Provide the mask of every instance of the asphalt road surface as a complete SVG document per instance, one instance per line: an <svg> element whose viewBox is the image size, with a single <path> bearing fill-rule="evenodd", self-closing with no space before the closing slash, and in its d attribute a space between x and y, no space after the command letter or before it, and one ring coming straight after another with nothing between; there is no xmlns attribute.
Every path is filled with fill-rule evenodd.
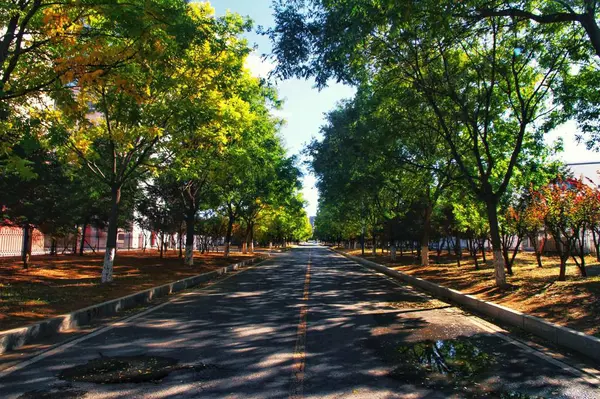
<svg viewBox="0 0 600 399"><path fill-rule="evenodd" d="M0 398L321 398L483 398L600 398L600 389L592 377L512 339L490 324L401 284L396 283L324 248L303 247L277 256L258 266L234 275L210 287L186 293L167 303L58 347L0 379Z"/></svg>

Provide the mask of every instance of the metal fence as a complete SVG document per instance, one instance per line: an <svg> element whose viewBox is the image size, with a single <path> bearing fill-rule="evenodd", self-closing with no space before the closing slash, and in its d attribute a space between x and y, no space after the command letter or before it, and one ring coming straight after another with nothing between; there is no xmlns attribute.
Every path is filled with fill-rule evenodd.
<svg viewBox="0 0 600 399"><path fill-rule="evenodd" d="M38 255L79 253L83 243L83 251L89 253L102 253L106 248L107 234L105 230L88 227L83 235L81 231L64 237L52 237L36 229L32 229L32 236L31 255ZM164 236L134 227L133 231L120 230L117 234L117 250L122 251L148 249L158 249L164 243L164 249L172 250L178 249L180 245L185 248L185 233L180 243L178 234L165 234ZM0 225L0 257L18 257L22 255L24 244L24 228ZM195 249L210 252L218 252L223 250L223 239L199 235L195 237L194 244ZM232 245L231 252L241 251L241 243L239 249Z"/></svg>
<svg viewBox="0 0 600 399"><path fill-rule="evenodd" d="M88 229L83 236L81 233L58 237L53 237L44 233L34 228L32 232L31 255L41 255L54 253L58 254L73 253L79 252L83 238L83 252L101 252L105 250L106 246L106 232L99 229ZM21 256L23 252L24 240L24 229L20 227L6 226L0 226L0 257L14 257ZM149 248L157 246L152 241L150 232L145 232L119 231L117 238L117 248L120 250L136 250L144 247Z"/></svg>

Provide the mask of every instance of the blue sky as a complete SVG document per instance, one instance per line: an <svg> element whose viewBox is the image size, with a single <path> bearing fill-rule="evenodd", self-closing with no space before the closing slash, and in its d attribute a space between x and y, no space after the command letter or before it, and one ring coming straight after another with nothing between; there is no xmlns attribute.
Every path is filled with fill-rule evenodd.
<svg viewBox="0 0 600 399"><path fill-rule="evenodd" d="M281 98L285 100L281 116L285 118L287 123L282 132L285 142L290 154L298 154L306 143L310 141L312 137L318 136L319 128L324 123L324 113L332 109L339 100L351 97L354 92L352 88L331 82L328 88L320 91L313 88L314 83L310 81L292 79L287 81L275 82ZM268 27L272 26L274 22L272 17L271 0L214 0L209 1L215 9L217 15L224 15L228 10L251 18L254 22L255 28L259 26ZM559 137L563 138L565 151L560 157L565 163L600 161L600 153L588 151L582 146L576 144L574 139L576 130L575 124L571 122L558 127L555 131L547 135L546 139L549 144ZM270 53L271 47L269 39L253 32L246 35L251 45L256 45L257 50L248 60L249 67L257 75L265 76L274 67L271 63L262 59L261 55ZM316 215L318 193L314 186L314 177L305 172L304 183L304 196L308 202L307 209L308 215Z"/></svg>

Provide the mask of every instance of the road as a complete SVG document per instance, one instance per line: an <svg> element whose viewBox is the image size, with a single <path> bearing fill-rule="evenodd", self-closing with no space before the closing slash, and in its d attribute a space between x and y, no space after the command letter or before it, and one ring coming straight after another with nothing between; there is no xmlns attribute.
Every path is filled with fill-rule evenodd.
<svg viewBox="0 0 600 399"><path fill-rule="evenodd" d="M187 292L171 301L59 347L0 379L0 398L299 398L400 398L491 397L520 398L539 397L600 398L600 390L589 377L545 355L496 332L484 322L458 309L366 269L324 248L304 247L277 256L262 264L203 289Z"/></svg>

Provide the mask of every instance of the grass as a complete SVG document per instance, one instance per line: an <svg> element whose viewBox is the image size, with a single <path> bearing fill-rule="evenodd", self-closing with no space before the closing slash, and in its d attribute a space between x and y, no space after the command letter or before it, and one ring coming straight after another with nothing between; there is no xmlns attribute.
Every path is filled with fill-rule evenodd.
<svg viewBox="0 0 600 399"><path fill-rule="evenodd" d="M365 258L391 267L399 271L425 279L478 297L546 320L600 337L600 263L592 256L586 258L588 278L580 277L576 266L569 264L567 271L567 281L558 281L559 267L559 258L550 256L543 258L543 268L537 267L534 254L526 253L518 254L513 267L514 275L506 277L511 288L502 291L494 286L493 269L491 262L492 254L487 254L487 263L480 262L481 270L475 270L473 259L463 256L460 268L456 263L455 257L443 254L438 260L434 251L430 253L431 266L421 267L415 255L405 253L402 257L398 255L397 260L393 263L387 255L383 255L379 252L374 257L370 251L365 254ZM354 255L360 256L360 250L345 250Z"/></svg>
<svg viewBox="0 0 600 399"><path fill-rule="evenodd" d="M0 331L18 327L47 318L52 317L139 291L213 270L251 257L251 255L238 254L226 258L220 253L203 254L195 253L195 263L193 267L185 266L175 250L167 252L164 259L160 259L157 250L118 253L114 268L114 281L109 284L101 284L100 280L103 258L102 254L95 255L87 254L82 257L74 255L48 256L33 256L29 269L23 269L21 262L15 259L0 259Z"/></svg>

